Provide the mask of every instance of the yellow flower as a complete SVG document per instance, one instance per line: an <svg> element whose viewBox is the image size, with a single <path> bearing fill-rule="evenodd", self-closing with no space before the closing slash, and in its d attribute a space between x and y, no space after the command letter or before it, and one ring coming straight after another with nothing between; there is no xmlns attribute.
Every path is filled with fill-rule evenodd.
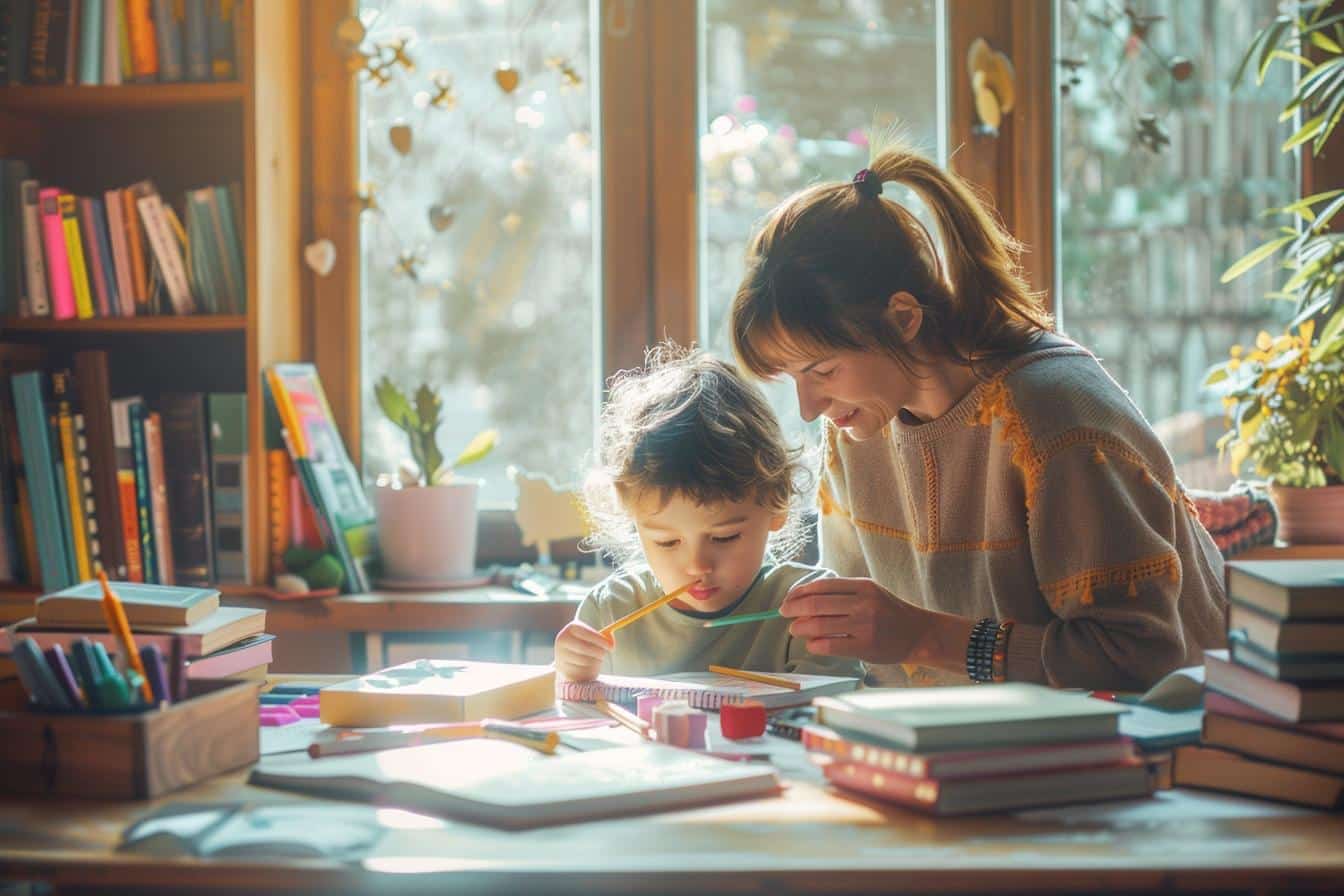
<svg viewBox="0 0 1344 896"><path fill-rule="evenodd" d="M1234 344L1229 350L1230 358L1237 359L1241 357L1244 351L1243 347L1239 344Z"/></svg>
<svg viewBox="0 0 1344 896"><path fill-rule="evenodd" d="M1268 351L1273 345L1273 337L1266 331L1261 330L1257 335L1255 344L1257 349L1261 351Z"/></svg>

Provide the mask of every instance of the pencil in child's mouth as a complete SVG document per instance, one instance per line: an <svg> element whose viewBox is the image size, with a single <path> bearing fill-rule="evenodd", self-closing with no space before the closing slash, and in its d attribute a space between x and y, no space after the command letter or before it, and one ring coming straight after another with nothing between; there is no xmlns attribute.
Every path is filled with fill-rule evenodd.
<svg viewBox="0 0 1344 896"><path fill-rule="evenodd" d="M777 608L767 611L729 616L704 622L701 627L708 628L713 628L760 621L777 618L781 616Z"/></svg>

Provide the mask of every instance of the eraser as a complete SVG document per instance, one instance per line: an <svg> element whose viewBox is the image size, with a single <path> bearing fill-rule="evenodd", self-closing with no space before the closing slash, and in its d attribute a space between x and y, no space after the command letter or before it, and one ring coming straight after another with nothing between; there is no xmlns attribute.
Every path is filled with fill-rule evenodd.
<svg viewBox="0 0 1344 896"><path fill-rule="evenodd" d="M723 704L720 708L720 721L722 734L729 739L741 739L758 737L764 734L766 722L766 712L763 703L753 700L746 700L741 702Z"/></svg>
<svg viewBox="0 0 1344 896"><path fill-rule="evenodd" d="M653 725L658 741L669 745L697 749L704 749L707 723L707 714L701 710L690 707L685 701L666 701L653 709Z"/></svg>
<svg viewBox="0 0 1344 896"><path fill-rule="evenodd" d="M653 720L652 716L654 709L665 701L665 698L651 694L639 694L636 699L637 714L640 719L647 723L652 724Z"/></svg>

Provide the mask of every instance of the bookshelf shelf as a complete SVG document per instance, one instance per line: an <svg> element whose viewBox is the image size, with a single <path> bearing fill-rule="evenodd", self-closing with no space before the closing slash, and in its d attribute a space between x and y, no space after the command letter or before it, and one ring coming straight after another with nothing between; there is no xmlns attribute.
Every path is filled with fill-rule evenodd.
<svg viewBox="0 0 1344 896"><path fill-rule="evenodd" d="M247 324L246 315L199 315L128 318L110 318L82 320L54 320L47 318L0 318L0 333L101 334L128 333L142 334L151 333L180 334L235 332L244 332Z"/></svg>
<svg viewBox="0 0 1344 896"><path fill-rule="evenodd" d="M247 87L241 82L212 83L138 84L110 86L14 86L0 88L0 111L56 117L72 113L123 112L138 110L173 110L243 103Z"/></svg>

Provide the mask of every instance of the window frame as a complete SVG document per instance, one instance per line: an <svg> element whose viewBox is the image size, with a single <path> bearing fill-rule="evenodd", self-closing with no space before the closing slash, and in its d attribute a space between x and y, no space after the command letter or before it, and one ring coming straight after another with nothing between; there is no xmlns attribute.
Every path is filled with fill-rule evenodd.
<svg viewBox="0 0 1344 896"><path fill-rule="evenodd" d="M700 7L696 0L589 0L598 48L597 138L600 148L600 368L604 382L613 372L642 364L644 347L668 337L686 345L698 338L699 304L698 112ZM997 207L1006 227L1028 248L1022 262L1032 288L1051 294L1054 286L1053 1L1044 0L941 0L945 5L946 114L952 168L970 180ZM338 24L357 10L355 0L305 0L305 178L303 204L304 242L329 239L336 249L334 267L324 277L306 269L299 302L304 325L303 351L320 369L332 411L357 466L362 458L361 270L358 186L358 79L350 74L334 34ZM1010 55L1017 70L1018 102L996 137L975 134L966 51L977 36Z"/></svg>

